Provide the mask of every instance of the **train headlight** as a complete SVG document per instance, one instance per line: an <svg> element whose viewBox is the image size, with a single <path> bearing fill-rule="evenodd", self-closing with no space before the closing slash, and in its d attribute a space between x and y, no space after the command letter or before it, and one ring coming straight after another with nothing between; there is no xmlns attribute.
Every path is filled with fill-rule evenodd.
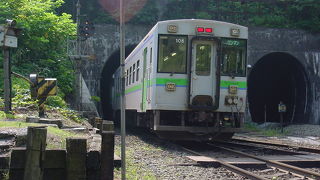
<svg viewBox="0 0 320 180"><path fill-rule="evenodd" d="M239 101L238 96L226 96L225 99L225 105L237 105Z"/></svg>
<svg viewBox="0 0 320 180"><path fill-rule="evenodd" d="M232 98L231 97L227 97L227 100L228 104L232 104L233 102Z"/></svg>
<svg viewBox="0 0 320 180"><path fill-rule="evenodd" d="M234 97L233 102L233 104L238 104L238 98L236 97Z"/></svg>

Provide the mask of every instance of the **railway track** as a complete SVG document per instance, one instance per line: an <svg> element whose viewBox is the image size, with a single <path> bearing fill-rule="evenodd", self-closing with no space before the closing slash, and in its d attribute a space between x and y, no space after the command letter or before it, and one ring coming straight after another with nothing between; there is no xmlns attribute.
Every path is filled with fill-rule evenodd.
<svg viewBox="0 0 320 180"><path fill-rule="evenodd" d="M284 144L276 143L267 142L263 141L253 140L246 140L237 138L233 138L231 142L248 143L255 144L259 144L269 146L273 146L283 148L285 148L296 151L302 151L307 152L320 154L320 149L311 148L307 147L297 146Z"/></svg>
<svg viewBox="0 0 320 180"><path fill-rule="evenodd" d="M202 144L194 146L188 146L182 145L185 150L197 156L189 156L187 157L199 163L209 164L217 166L220 165L235 173L250 179L272 179L285 176L290 179L320 179L320 174L303 168L304 165L320 168L320 155L311 155L307 153L290 151L286 149L283 150L274 148L258 147L254 145L242 144L237 143L235 144L223 142L213 144L211 143ZM259 175L253 170L259 167L266 170L265 171L269 173L268 175ZM223 154L213 155L207 151L223 152ZM247 170L249 165L251 165L251 170ZM295 164L300 166L294 166L289 164ZM242 152L244 151L249 151L249 153ZM256 151L262 151L259 153Z"/></svg>

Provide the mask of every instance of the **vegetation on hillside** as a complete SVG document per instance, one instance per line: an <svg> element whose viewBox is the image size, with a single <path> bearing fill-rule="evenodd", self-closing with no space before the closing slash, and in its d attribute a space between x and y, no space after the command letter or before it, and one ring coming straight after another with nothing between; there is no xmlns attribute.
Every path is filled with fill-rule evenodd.
<svg viewBox="0 0 320 180"><path fill-rule="evenodd" d="M201 4L199 0L170 0L165 14L167 19L184 18L191 18L214 19L236 23L244 25L283 28L295 28L304 29L310 31L316 31L320 32L320 4L318 0L246 0L238 1L206 0L201 0Z"/></svg>
<svg viewBox="0 0 320 180"><path fill-rule="evenodd" d="M281 28L292 28L303 29L314 32L320 32L320 5L319 0L237 0L230 0L226 1L222 0L168 0L164 1L165 6L160 10L163 11L162 17L158 17L159 13L158 0L148 0L144 6L128 23L133 24L144 24L153 25L159 20L190 18L211 19L231 22L248 26L257 26ZM97 0L81 0L82 6L81 12L86 15L86 18L98 24L113 23L113 24L117 23L108 12L103 9ZM78 0L72 0L67 2L64 6L60 8L60 12L65 11L75 14L75 4ZM134 3L134 0L127 0L126 3Z"/></svg>
<svg viewBox="0 0 320 180"><path fill-rule="evenodd" d="M58 79L59 88L65 94L71 93L73 89L73 82L74 78L72 62L68 59L66 49L66 39L75 35L76 31L76 26L73 22L71 15L64 13L58 15L55 10L63 4L63 0L0 0L0 24L4 23L6 19L15 19L17 22L17 27L22 29L18 42L18 48L10 50L13 52L11 60L12 66L12 71L16 72L28 77L29 73L36 73L45 77L53 77ZM0 65L2 65L2 54L0 54ZM0 72L1 80L2 78L2 72ZM2 80L0 86L2 88Z"/></svg>

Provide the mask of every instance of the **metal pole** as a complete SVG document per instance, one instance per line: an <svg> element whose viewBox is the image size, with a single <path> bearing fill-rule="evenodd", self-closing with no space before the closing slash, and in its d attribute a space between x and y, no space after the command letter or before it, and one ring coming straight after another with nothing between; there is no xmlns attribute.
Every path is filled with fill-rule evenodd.
<svg viewBox="0 0 320 180"><path fill-rule="evenodd" d="M125 36L125 26L124 21L125 13L123 7L123 0L120 0L120 58L121 86L122 87L121 92L120 101L121 105L121 179L124 180L126 179L126 170L125 151L125 139L126 135L125 124L125 72L124 68L125 56L125 40L124 42Z"/></svg>
<svg viewBox="0 0 320 180"><path fill-rule="evenodd" d="M81 59L80 52L81 54L80 45L80 28L79 30L80 24L80 10L81 6L80 4L80 0L78 0L76 6L77 13L76 14L77 33L76 48L76 56L75 60L76 68L76 101L78 111L82 110L81 109L82 97L81 92L82 84L81 84L82 82L80 70L81 63Z"/></svg>
<svg viewBox="0 0 320 180"><path fill-rule="evenodd" d="M11 104L11 76L10 59L10 49L6 47L3 47L3 52L4 58L3 62L4 76L4 93L5 109L5 113L10 113L11 109L12 111Z"/></svg>

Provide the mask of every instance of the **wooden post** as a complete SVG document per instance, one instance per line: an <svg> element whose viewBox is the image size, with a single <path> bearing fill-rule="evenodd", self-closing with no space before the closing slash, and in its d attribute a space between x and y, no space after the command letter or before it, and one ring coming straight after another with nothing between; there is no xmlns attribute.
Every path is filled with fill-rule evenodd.
<svg viewBox="0 0 320 180"><path fill-rule="evenodd" d="M86 165L87 145L87 139L82 138L78 139L74 138L67 138L66 142L67 154L66 160L67 180L86 180Z"/></svg>
<svg viewBox="0 0 320 180"><path fill-rule="evenodd" d="M10 113L12 109L11 98L11 73L10 56L10 52L9 48L5 47L3 47L3 56L4 54L3 64L4 82L4 89L3 87L4 93L4 105L5 105L4 109L5 113Z"/></svg>
<svg viewBox="0 0 320 180"><path fill-rule="evenodd" d="M114 129L113 122L109 120L107 124L104 124L104 129L103 129L101 134L102 138L101 151L101 180L113 180L114 162ZM105 129L108 129L108 131L105 131Z"/></svg>
<svg viewBox="0 0 320 180"><path fill-rule="evenodd" d="M46 141L47 131L46 127L28 127L27 136L26 157L25 169L24 174L24 180L42 180L43 178L44 166L43 167L45 156Z"/></svg>
<svg viewBox="0 0 320 180"><path fill-rule="evenodd" d="M114 125L113 121L103 120L101 121L100 130L101 135L103 131L114 131Z"/></svg>

